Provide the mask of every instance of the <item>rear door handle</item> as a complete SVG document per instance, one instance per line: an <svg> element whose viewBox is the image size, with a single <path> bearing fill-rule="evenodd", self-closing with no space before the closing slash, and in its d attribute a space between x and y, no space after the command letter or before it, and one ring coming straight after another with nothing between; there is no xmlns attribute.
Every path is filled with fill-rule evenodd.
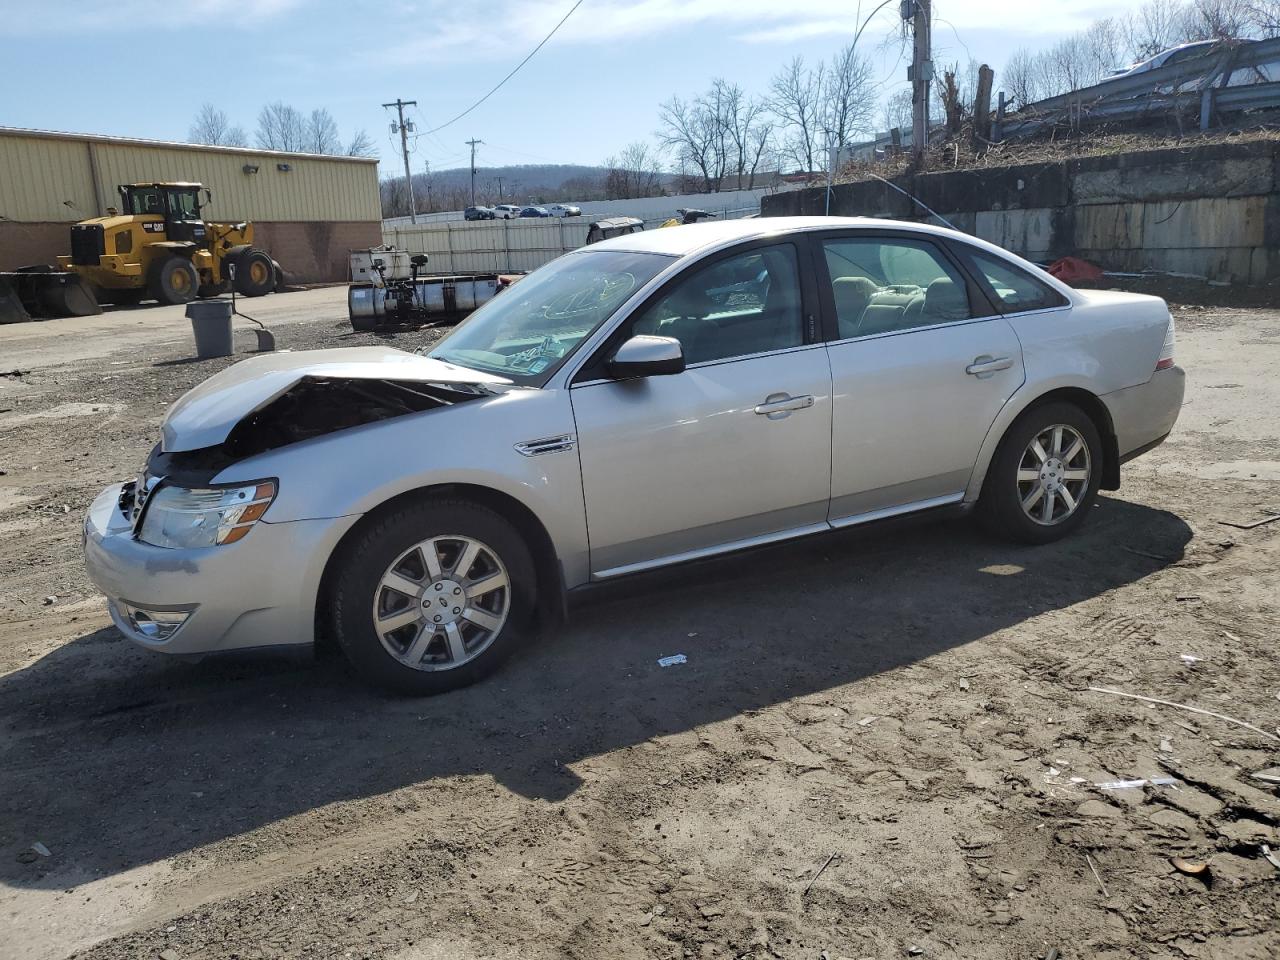
<svg viewBox="0 0 1280 960"><path fill-rule="evenodd" d="M1008 357L994 358L989 355L978 356L970 365L965 368L965 373L981 378L1009 368L1013 365L1013 360Z"/></svg>
<svg viewBox="0 0 1280 960"><path fill-rule="evenodd" d="M754 410L755 414L766 416L772 419L780 419L787 416L793 411L812 407L815 401L812 395L793 397L784 392L771 394L761 403L755 406Z"/></svg>

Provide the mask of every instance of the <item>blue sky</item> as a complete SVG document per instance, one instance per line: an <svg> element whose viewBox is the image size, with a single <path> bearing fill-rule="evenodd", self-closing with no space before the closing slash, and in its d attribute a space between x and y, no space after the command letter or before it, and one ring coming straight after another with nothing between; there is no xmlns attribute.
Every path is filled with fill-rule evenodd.
<svg viewBox="0 0 1280 960"><path fill-rule="evenodd" d="M419 102L414 121L421 132L448 119L478 99L530 50L573 4L570 0L151 0L0 0L0 125L182 140L201 101L212 101L252 134L261 104L279 99L305 109L328 107L345 136L363 126L379 149L384 177L399 168L398 143L389 135L390 114L379 105L398 97ZM653 139L659 104L673 94L695 95L717 75L737 82L750 92L764 92L773 73L796 53L811 59L828 57L851 38L858 22L856 0L586 0L555 37L508 85L472 114L438 133L418 137L412 159L415 170L466 165L469 137L484 139L477 156L480 165L544 162L597 163L633 139ZM1136 6L1138 1L1040 0L1033 8L992 0L935 0L935 61L986 61L999 70L1008 54L1019 45L1042 47L1095 19ZM894 1L875 17L861 43L877 64L885 95L905 84L906 62Z"/></svg>

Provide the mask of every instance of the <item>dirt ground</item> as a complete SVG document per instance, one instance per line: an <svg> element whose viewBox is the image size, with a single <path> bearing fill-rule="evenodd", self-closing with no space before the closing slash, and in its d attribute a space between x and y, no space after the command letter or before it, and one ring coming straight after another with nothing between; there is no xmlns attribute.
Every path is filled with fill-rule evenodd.
<svg viewBox="0 0 1280 960"><path fill-rule="evenodd" d="M1172 440L1126 468L1122 490L1103 496L1081 535L1043 549L993 543L962 519L850 532L634 579L580 602L568 626L522 652L484 684L432 700L387 699L361 688L339 662L270 658L175 663L119 639L81 568L80 517L103 484L137 473L169 402L229 361L194 362L180 310L154 308L0 329L0 681L0 956L6 958L385 958L411 960L494 958L1041 958L1273 958L1280 954L1279 870L1261 851L1280 848L1280 691L1280 521L1246 530L1226 525L1280 512L1280 310L1179 309L1179 360L1190 372L1186 406ZM378 342L347 328L342 288L274 296L251 305L290 349ZM1089 690L1093 686L1163 699L1254 724L1256 731L1210 716ZM1098 782L1164 777L1173 784L1105 790ZM383 339L412 349L434 334L409 331ZM1209 864L1199 876L1176 871L1171 856ZM663 669L657 659L681 652L689 662Z"/></svg>

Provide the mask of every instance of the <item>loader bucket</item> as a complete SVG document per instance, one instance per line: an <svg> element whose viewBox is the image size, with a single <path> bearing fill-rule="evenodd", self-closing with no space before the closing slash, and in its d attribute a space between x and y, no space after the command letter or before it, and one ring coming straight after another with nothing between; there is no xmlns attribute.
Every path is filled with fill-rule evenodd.
<svg viewBox="0 0 1280 960"><path fill-rule="evenodd" d="M0 324L26 322L31 319L16 292L8 281L0 276Z"/></svg>
<svg viewBox="0 0 1280 960"><path fill-rule="evenodd" d="M0 283L5 283L16 295L22 306L29 315L26 319L84 316L98 315L102 312L90 285L78 274L59 271L46 267L24 267L16 271L0 275Z"/></svg>

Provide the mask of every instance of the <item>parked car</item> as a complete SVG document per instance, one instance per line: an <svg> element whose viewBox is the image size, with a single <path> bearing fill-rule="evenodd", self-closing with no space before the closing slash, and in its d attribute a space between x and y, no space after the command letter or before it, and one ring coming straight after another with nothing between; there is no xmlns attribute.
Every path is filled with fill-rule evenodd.
<svg viewBox="0 0 1280 960"><path fill-rule="evenodd" d="M464 209L464 220L471 221L488 220L495 219L495 212L493 208L482 206L470 206Z"/></svg>
<svg viewBox="0 0 1280 960"><path fill-rule="evenodd" d="M1122 464L1164 441L1177 419L1184 389L1170 312L1158 297L1071 288L991 244L945 229L890 221L813 217L730 221L630 234L582 248L540 268L417 355L382 346L266 354L236 363L189 391L168 409L157 445L138 480L110 485L94 500L85 523L85 563L123 634L151 650L184 655L312 641L317 623L370 682L423 695L473 683L567 609L567 593L594 582L762 544L924 511L973 509L1001 537L1034 545L1056 541L1085 523L1098 490L1118 487ZM801 598L770 596L758 602L800 604Z"/></svg>
<svg viewBox="0 0 1280 960"><path fill-rule="evenodd" d="M498 204L493 208L496 219L512 219L519 218L521 214L521 207L508 204Z"/></svg>
<svg viewBox="0 0 1280 960"><path fill-rule="evenodd" d="M681 208L676 211L681 220L681 224L693 224L704 220L713 219L716 215L703 209L689 208L690 209Z"/></svg>
<svg viewBox="0 0 1280 960"><path fill-rule="evenodd" d="M526 206L520 210L520 217L525 218L542 218L552 216L546 208L539 206Z"/></svg>
<svg viewBox="0 0 1280 960"><path fill-rule="evenodd" d="M581 216L582 211L579 206L559 204L549 204L546 208L548 212L551 216L560 218Z"/></svg>

